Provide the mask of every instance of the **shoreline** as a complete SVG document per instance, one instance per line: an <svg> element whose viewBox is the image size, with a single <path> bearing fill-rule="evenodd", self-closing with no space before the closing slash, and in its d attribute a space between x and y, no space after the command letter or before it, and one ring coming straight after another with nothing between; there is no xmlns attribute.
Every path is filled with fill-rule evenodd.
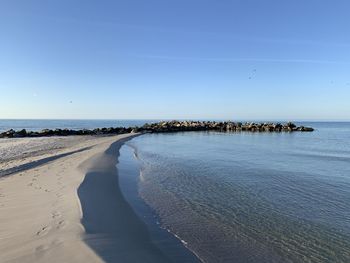
<svg viewBox="0 0 350 263"><path fill-rule="evenodd" d="M191 228L183 227L184 232L178 232L175 228L171 228L171 220L183 217L170 213L170 223L166 223L164 228L156 221L159 217L147 217L146 213L138 213L129 197L143 199L142 194L137 196L137 180L142 180L142 170L132 168L129 162L135 162L145 160L137 143L145 137L158 137L158 135L147 135L135 139L135 143L126 141L143 134L125 134L116 136L90 136L6 139L0 141L0 246L1 262L120 262L194 262L183 260L172 260L181 253L167 253L173 249L163 244L166 234L159 239L158 232L166 232L176 240L176 233L188 243L189 247L184 243L182 247L201 258L189 248L193 244ZM339 235L336 240L341 246L332 246L333 250L347 258L346 249L347 236L329 228L319 228L317 222L313 222L313 227L307 238L314 240L317 246L332 245L319 237L318 233ZM193 141L190 136L186 142L181 135L181 141L166 140L169 144L161 154L165 156L170 150L170 156L189 142ZM288 136L293 140L286 144L278 144L273 158L277 158L280 148L290 157L289 145L294 145L295 136ZM323 139L326 143L319 159L321 167L331 138L338 138L339 132ZM283 215L276 211L272 218L264 216L265 224L270 225L277 218L283 219ZM158 141L147 140L146 144L156 149L160 146ZM165 200L158 189L152 188L157 200ZM346 161L343 157L344 152L340 151L337 160L332 154L330 160ZM275 138L264 136L267 141L263 144L269 148ZM333 198L345 207L344 196L339 195ZM242 153L247 144L240 144L235 150ZM301 224L294 227L298 233L307 226ZM288 181L290 177L272 173L276 177ZM242 250L242 259L247 258L251 251ZM274 261L266 249L266 254L260 254L269 260ZM300 138L300 146L310 137L305 136ZM277 234L284 229L284 224L275 229ZM147 221L158 228L157 232L152 229ZM217 255L221 255L220 250L211 260L215 263ZM157 206L142 199L151 208ZM129 147L129 155L125 157L124 150ZM344 135L343 139L347 140L346 130L341 130ZM334 210L339 215L343 215L343 211ZM256 144L255 140L248 140L252 145ZM208 149L201 152L211 152L210 144ZM243 159L251 157L250 152ZM179 165L187 161L185 157ZM156 185L157 181L153 181L150 185ZM203 145L207 145L207 141L202 141ZM174 201L168 207L173 208ZM235 191L228 191L229 196ZM181 225L192 227L187 223ZM324 129L323 135L329 131ZM303 150L309 153L307 147ZM289 237L292 243L294 237Z"/></svg>
<svg viewBox="0 0 350 263"><path fill-rule="evenodd" d="M130 143L126 142L120 149L120 155L118 161L117 168L119 175L119 181L120 189L125 199L130 205L138 216L145 224L149 230L151 239L154 244L170 258L171 262L198 263L202 262L199 256L187 246L187 243L174 233L163 227L160 223L160 218L157 214L145 201L140 195L138 186L142 172L142 168L139 159L137 159L137 153L135 148Z"/></svg>
<svg viewBox="0 0 350 263"><path fill-rule="evenodd" d="M116 166L120 148L124 142L135 136L131 136L120 140L111 144L106 151L91 158L82 166L88 166L86 175L78 190L78 196L81 203L83 216L81 221L85 231L83 239L86 244L105 262L171 262L167 256L152 243L146 226L142 221L135 213L122 194L120 188Z"/></svg>
<svg viewBox="0 0 350 263"><path fill-rule="evenodd" d="M117 262L173 262L161 251L152 242L146 226L125 200L118 185L117 170L115 166L120 148L124 142L140 134L124 134L115 136L92 137L72 145L64 141L67 145L54 151L50 150L37 154L30 148L28 157L22 160L20 155L14 159L10 157L0 160L0 171L6 170L7 174L0 178L0 252L2 262ZM31 139L27 138L20 143L32 143ZM19 150L25 149L24 145L18 145ZM13 145L14 141L9 141L9 147Z"/></svg>

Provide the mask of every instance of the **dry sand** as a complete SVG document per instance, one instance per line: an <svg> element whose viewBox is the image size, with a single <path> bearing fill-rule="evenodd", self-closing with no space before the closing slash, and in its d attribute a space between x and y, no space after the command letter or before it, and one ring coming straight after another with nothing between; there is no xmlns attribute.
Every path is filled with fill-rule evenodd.
<svg viewBox="0 0 350 263"><path fill-rule="evenodd" d="M167 262L163 254L151 243L145 226L137 217L121 195L115 166L119 149L123 142L135 135L130 134L102 137L83 136L67 137L8 139L0 140L0 189L0 262Z"/></svg>

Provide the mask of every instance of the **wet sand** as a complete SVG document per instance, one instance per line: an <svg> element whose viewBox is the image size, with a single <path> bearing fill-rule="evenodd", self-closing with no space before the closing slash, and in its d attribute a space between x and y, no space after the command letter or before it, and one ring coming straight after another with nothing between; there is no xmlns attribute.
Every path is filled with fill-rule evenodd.
<svg viewBox="0 0 350 263"><path fill-rule="evenodd" d="M151 241L146 225L141 221L124 198L120 190L116 165L120 147L127 138L114 143L103 153L99 154L87 161L90 167L83 182L78 189L78 194L81 202L83 214L82 223L86 231L84 239L88 246L106 262L172 262Z"/></svg>

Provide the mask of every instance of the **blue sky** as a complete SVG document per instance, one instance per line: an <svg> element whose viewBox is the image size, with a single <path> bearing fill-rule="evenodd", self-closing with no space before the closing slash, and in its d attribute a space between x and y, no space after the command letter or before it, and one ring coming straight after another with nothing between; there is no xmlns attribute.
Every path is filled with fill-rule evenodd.
<svg viewBox="0 0 350 263"><path fill-rule="evenodd" d="M0 8L0 118L64 118L109 119L206 118L219 119L350 120L350 2L346 0L293 0L288 1L274 0L129 0L122 1L56 0L33 1L29 0L1 0Z"/></svg>

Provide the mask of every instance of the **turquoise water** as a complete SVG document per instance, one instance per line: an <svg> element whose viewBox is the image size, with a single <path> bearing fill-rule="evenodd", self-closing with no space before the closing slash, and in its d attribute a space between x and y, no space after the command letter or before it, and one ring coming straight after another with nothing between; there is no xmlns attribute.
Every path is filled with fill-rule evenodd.
<svg viewBox="0 0 350 263"><path fill-rule="evenodd" d="M195 132L164 134L148 134L133 139L128 144L134 151L141 168L138 183L138 193L157 215L160 225L183 240L185 245L205 262L350 262L350 123L310 123L317 130L312 133L235 133Z"/></svg>

